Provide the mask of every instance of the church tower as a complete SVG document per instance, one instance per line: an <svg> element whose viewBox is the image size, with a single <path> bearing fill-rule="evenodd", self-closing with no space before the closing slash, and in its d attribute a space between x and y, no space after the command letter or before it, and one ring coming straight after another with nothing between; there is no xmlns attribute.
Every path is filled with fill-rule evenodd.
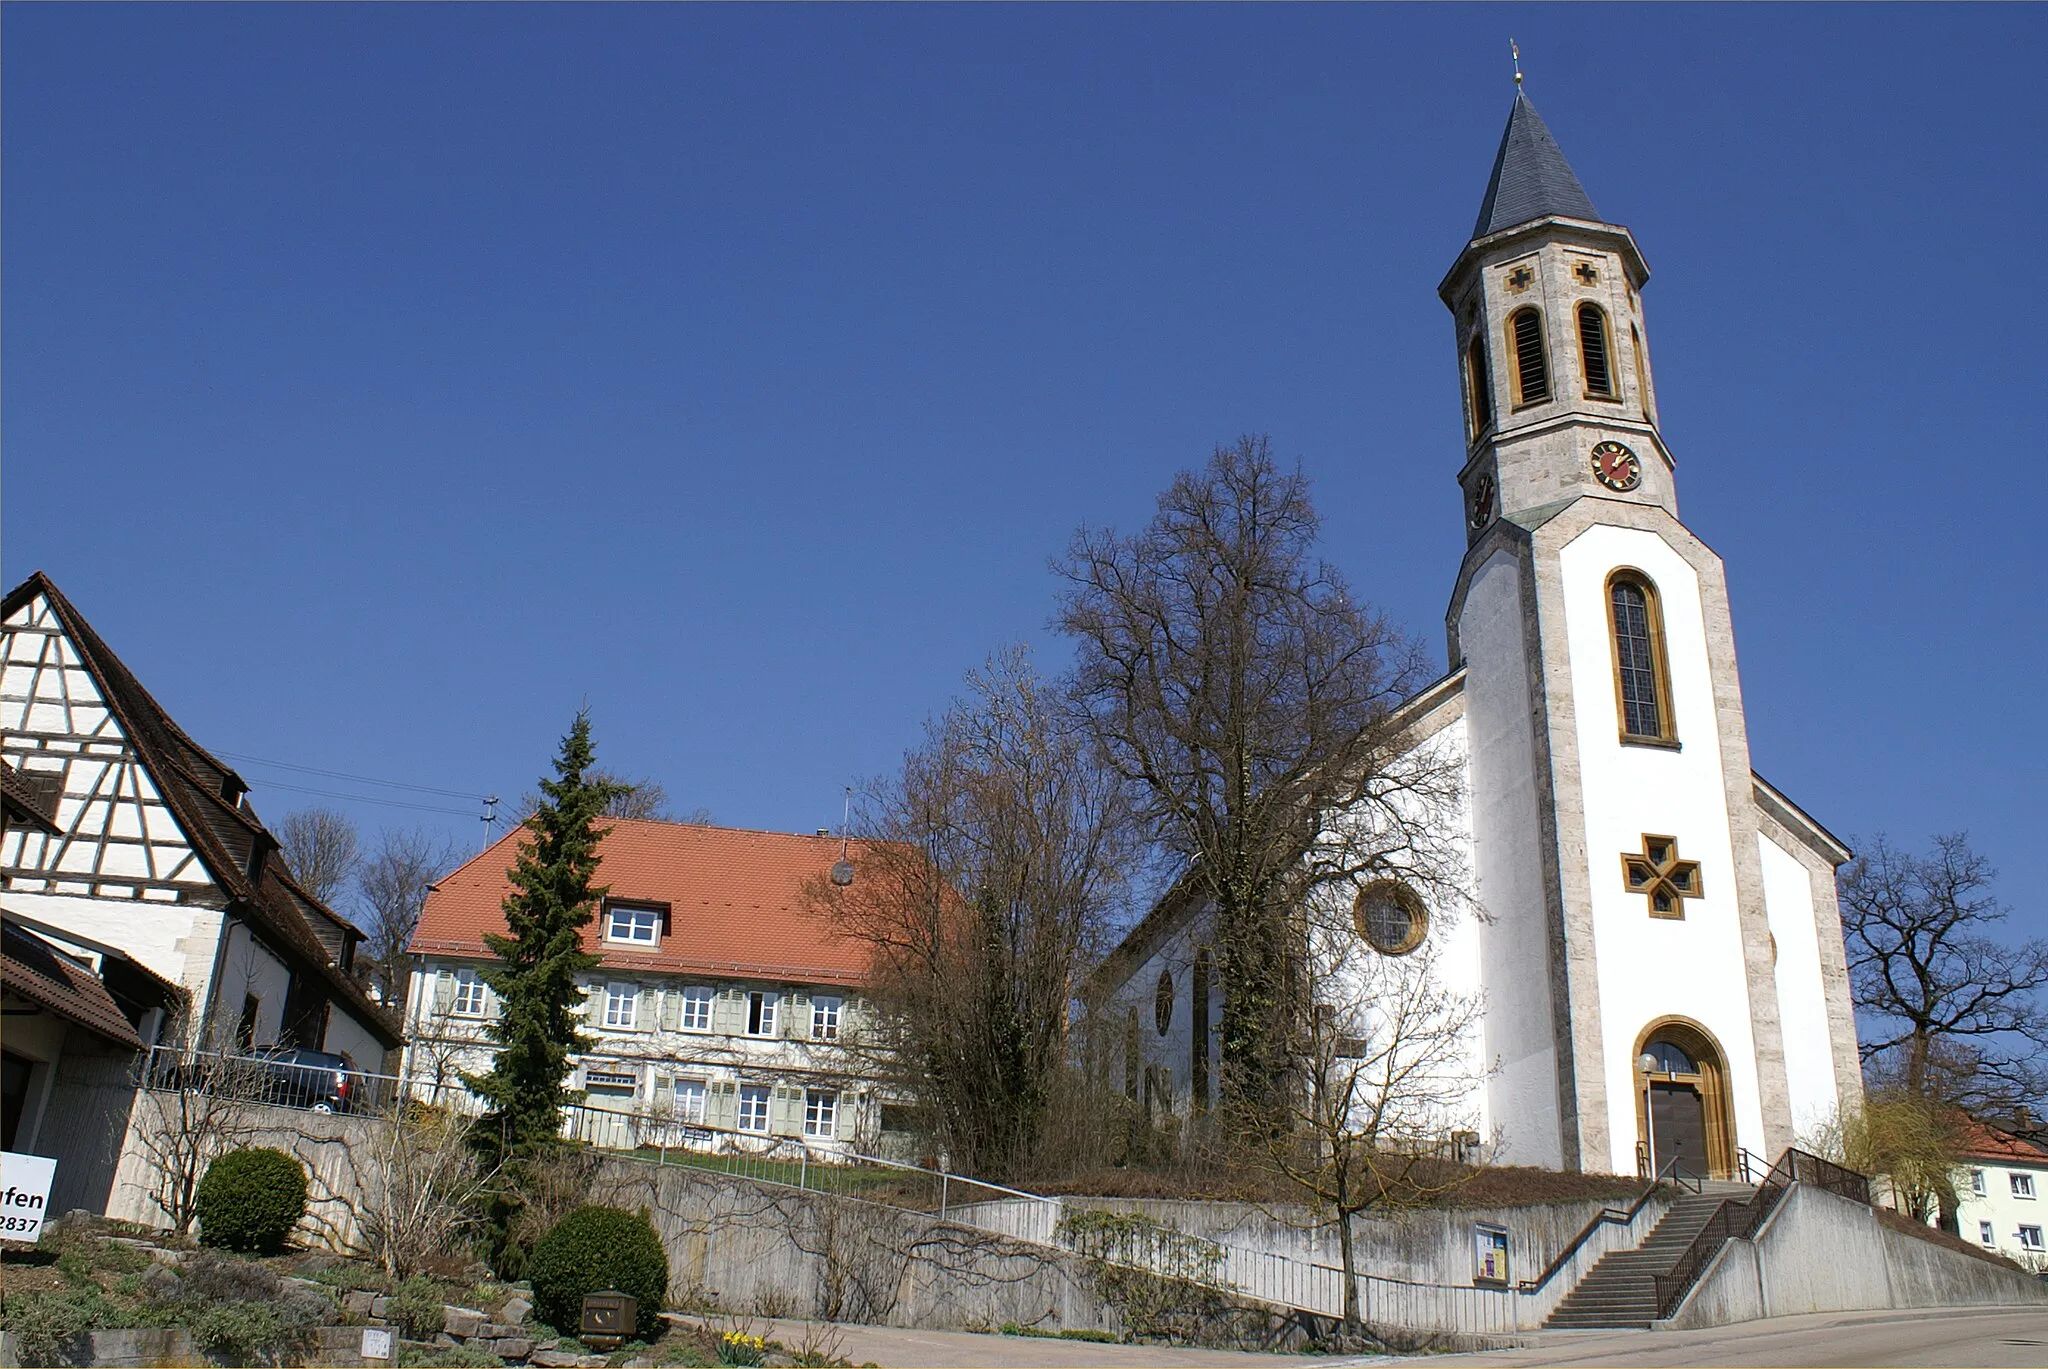
<svg viewBox="0 0 2048 1369"><path fill-rule="evenodd" d="M1438 289L1454 320L1466 444L1459 480L1468 547L1447 616L1451 668L1464 671L1475 879L1488 920L1481 935L1491 1118L1500 1120L1510 1161L1633 1173L1650 1153L1701 1174L1737 1170L1741 1151L1769 1158L1860 1091L1833 873L1848 851L1752 772L1723 563L1679 518L1673 457L1661 433L1641 297L1649 269L1629 229L1603 219L1534 107L1518 88L1472 236Z"/></svg>

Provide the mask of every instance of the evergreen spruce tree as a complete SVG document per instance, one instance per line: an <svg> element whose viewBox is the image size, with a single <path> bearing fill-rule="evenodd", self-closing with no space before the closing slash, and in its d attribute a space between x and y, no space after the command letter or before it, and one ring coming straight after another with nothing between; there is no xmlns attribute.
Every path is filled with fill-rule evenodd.
<svg viewBox="0 0 2048 1369"><path fill-rule="evenodd" d="M595 825L616 787L596 775L588 714L580 711L553 764L558 778L539 783L543 802L530 818L510 877L514 888L502 904L509 935L486 934L483 941L498 960L480 972L500 1001L500 1015L486 1029L499 1048L489 1073L463 1076L465 1085L487 1105L473 1135L485 1161L499 1168L501 1179L489 1216L497 1262L503 1264L511 1225L521 1205L517 1197L525 1165L560 1146L561 1109L582 1096L565 1086L572 1053L588 1050L595 1043L578 1030L581 996L576 977L600 964L599 957L583 951L581 934L607 890L591 884L598 867L597 845L607 829Z"/></svg>

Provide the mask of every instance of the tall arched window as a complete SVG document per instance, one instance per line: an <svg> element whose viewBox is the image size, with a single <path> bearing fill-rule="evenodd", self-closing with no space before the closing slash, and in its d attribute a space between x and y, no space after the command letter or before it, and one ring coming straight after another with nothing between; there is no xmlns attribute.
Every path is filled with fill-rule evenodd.
<svg viewBox="0 0 2048 1369"><path fill-rule="evenodd" d="M1597 305L1590 302L1579 304L1577 318L1585 392L1590 397L1609 399L1616 398L1610 355L1606 313Z"/></svg>
<svg viewBox="0 0 2048 1369"><path fill-rule="evenodd" d="M1550 399L1550 386L1541 315L1536 308L1527 307L1515 312L1508 320L1508 334L1514 370L1514 401L1519 406L1542 402Z"/></svg>
<svg viewBox="0 0 2048 1369"><path fill-rule="evenodd" d="M1469 396L1469 411L1471 426L1471 437L1476 438L1482 434L1493 424L1491 384L1483 335L1475 334L1468 345L1466 360L1466 377Z"/></svg>
<svg viewBox="0 0 2048 1369"><path fill-rule="evenodd" d="M1609 578L1608 593L1621 737L1627 741L1672 742L1675 738L1661 617L1656 590L1648 579L1635 571L1621 571Z"/></svg>
<svg viewBox="0 0 2048 1369"><path fill-rule="evenodd" d="M1644 347L1639 330L1632 323L1631 331L1632 354L1639 394L1639 403L1646 419L1652 415L1652 399L1650 393Z"/></svg>

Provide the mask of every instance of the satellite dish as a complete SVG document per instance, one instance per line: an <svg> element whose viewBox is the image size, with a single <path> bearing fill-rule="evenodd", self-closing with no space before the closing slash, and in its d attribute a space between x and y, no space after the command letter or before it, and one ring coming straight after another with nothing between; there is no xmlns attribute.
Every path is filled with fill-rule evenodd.
<svg viewBox="0 0 2048 1369"><path fill-rule="evenodd" d="M836 886L843 887L850 886L854 881L854 867L850 861L842 859L831 866L830 875L831 882Z"/></svg>

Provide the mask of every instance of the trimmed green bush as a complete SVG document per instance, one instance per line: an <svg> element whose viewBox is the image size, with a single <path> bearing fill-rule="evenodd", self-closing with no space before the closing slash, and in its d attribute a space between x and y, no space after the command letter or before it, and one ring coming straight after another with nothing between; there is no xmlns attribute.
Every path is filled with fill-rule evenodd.
<svg viewBox="0 0 2048 1369"><path fill-rule="evenodd" d="M281 1251L290 1232L304 1214L308 1192L307 1172L298 1160L273 1148L246 1148L228 1152L213 1160L195 1190L194 1205L203 1244L241 1252L274 1254Z"/></svg>
<svg viewBox="0 0 2048 1369"><path fill-rule="evenodd" d="M583 1297L590 1293L614 1288L637 1298L637 1332L640 1339L651 1342L661 1326L659 1319L668 1282L668 1261L651 1223L643 1216L608 1207L587 1206L570 1213L537 1241L527 1265L538 1319L570 1333L580 1326Z"/></svg>

